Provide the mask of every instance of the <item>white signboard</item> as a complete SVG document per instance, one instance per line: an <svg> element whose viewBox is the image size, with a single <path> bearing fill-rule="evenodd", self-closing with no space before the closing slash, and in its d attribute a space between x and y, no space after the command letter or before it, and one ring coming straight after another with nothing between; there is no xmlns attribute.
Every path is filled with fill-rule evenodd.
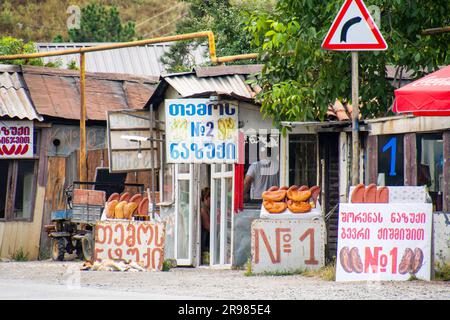
<svg viewBox="0 0 450 320"><path fill-rule="evenodd" d="M339 210L338 243L336 281L389 280L407 280L412 276L425 280L430 280L431 274L431 250L432 218L432 204L426 203L389 203L383 204L361 203L341 203Z"/></svg>
<svg viewBox="0 0 450 320"><path fill-rule="evenodd" d="M217 103L213 103L208 99L165 99L166 147L167 163L236 163L238 160L238 110L237 106L225 101L220 101Z"/></svg>
<svg viewBox="0 0 450 320"><path fill-rule="evenodd" d="M0 159L11 158L29 158L33 157L33 121L0 121Z"/></svg>
<svg viewBox="0 0 450 320"><path fill-rule="evenodd" d="M103 221L97 223L95 229L95 238L94 261L111 260L124 260L137 263L141 265L148 270L161 271L164 259L165 228L163 224L150 222L136 221Z"/></svg>
<svg viewBox="0 0 450 320"><path fill-rule="evenodd" d="M253 221L251 230L252 234L252 273L275 272L286 272L310 269L317 270L324 266L325 260L324 245L325 247L325 224L322 220L316 221L294 220L276 220L258 219Z"/></svg>

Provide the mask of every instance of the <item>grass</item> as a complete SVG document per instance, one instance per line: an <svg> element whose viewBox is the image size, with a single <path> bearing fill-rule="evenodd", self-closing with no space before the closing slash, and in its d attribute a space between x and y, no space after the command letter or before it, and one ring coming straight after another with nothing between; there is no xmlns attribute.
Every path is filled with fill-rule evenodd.
<svg viewBox="0 0 450 320"><path fill-rule="evenodd" d="M24 262L29 260L28 257L28 253L25 253L22 247L19 248L19 249L12 254L11 258L15 261Z"/></svg>
<svg viewBox="0 0 450 320"><path fill-rule="evenodd" d="M294 270L270 271L257 274L253 273L251 267L251 260L249 259L246 265L246 270L244 274L246 276L255 276L259 275L264 276L281 276L300 275L308 277L318 277L324 280L329 281L335 281L335 273L336 269L335 266L335 262L329 263L331 264L326 265L318 270L314 270L298 269Z"/></svg>
<svg viewBox="0 0 450 320"><path fill-rule="evenodd" d="M435 264L435 280L444 281L450 281L450 263L438 262Z"/></svg>
<svg viewBox="0 0 450 320"><path fill-rule="evenodd" d="M174 259L167 259L163 261L162 271L166 271L166 272L175 267L176 267L176 260Z"/></svg>

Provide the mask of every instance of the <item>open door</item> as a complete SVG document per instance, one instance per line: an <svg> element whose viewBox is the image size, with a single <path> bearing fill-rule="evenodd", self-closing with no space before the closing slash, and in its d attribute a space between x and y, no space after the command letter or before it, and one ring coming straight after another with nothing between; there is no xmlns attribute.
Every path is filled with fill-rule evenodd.
<svg viewBox="0 0 450 320"><path fill-rule="evenodd" d="M233 180L234 172L234 165L230 164L215 164L211 166L211 188L210 239L210 265L215 266L231 266L232 248L232 236L234 204L234 184Z"/></svg>
<svg viewBox="0 0 450 320"><path fill-rule="evenodd" d="M175 222L175 246L174 251L178 266L189 266L193 265L194 254L193 250L194 240L194 181L194 164L176 164L175 167L176 172L175 195L176 199Z"/></svg>

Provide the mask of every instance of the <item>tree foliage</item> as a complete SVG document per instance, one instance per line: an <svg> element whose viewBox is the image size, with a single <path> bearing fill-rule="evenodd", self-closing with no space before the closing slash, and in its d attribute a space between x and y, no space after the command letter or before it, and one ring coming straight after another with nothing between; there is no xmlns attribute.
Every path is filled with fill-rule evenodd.
<svg viewBox="0 0 450 320"><path fill-rule="evenodd" d="M36 53L37 51L34 42L25 42L21 39L17 39L12 37L0 37L0 55L10 55L21 54ZM0 64L30 65L40 66L44 66L42 59L27 59L29 60L21 59L16 60L5 60L0 61ZM45 66L56 67L56 65L53 64Z"/></svg>
<svg viewBox="0 0 450 320"><path fill-rule="evenodd" d="M121 42L134 40L136 37L135 23L131 21L124 24L122 22L117 7L113 6L108 9L106 6L92 2L81 9L81 13L80 28L73 28L68 30L68 37L70 42ZM54 40L60 43L63 39L59 34Z"/></svg>
<svg viewBox="0 0 450 320"><path fill-rule="evenodd" d="M254 14L248 19L246 29L253 35L252 44L258 49L265 64L262 74L258 81L263 90L259 96L261 100L263 112L278 124L282 121L301 121L323 119L329 105L337 98L350 102L351 94L351 54L347 52L334 52L321 49L321 44L344 0L315 1L309 0L278 0L274 13ZM437 69L439 65L447 65L450 61L450 34L428 35L421 35L423 29L446 26L450 24L450 2L446 0L425 1L413 0L366 0L366 6L375 5L381 9L381 24L380 29L389 46L388 51L378 52L360 52L359 57L359 73L361 114L365 117L373 117L387 114L393 100L393 86L386 78L386 65L396 66L401 72L412 71L415 78Z"/></svg>
<svg viewBox="0 0 450 320"><path fill-rule="evenodd" d="M254 52L250 44L251 40L251 36L245 29L245 22L249 18L250 12L268 12L273 6L273 1L269 0L252 0L242 1L220 0L183 0L190 4L188 14L179 21L176 26L176 33L180 34L211 30L215 36L217 56L226 56ZM166 66L166 69L173 72L190 70L195 63L191 53L200 45L205 43L205 40L191 41L178 42L171 47L168 53L163 56L161 60Z"/></svg>

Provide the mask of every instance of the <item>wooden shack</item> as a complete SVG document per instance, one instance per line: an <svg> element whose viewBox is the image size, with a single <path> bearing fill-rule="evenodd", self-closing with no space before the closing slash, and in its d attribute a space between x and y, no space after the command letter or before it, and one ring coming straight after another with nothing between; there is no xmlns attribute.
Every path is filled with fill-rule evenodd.
<svg viewBox="0 0 450 320"><path fill-rule="evenodd" d="M31 260L48 257L49 240L42 226L49 223L52 210L65 209L64 189L78 179L79 129L80 109L79 86L79 73L75 71L26 66L0 66L0 107L2 124L9 124L11 120L26 124L33 128L33 153L25 157L11 159L0 153L0 188L2 195L0 202L0 258L11 258L21 250ZM93 181L97 167L108 167L106 124L106 111L143 108L153 91L158 79L153 77L141 77L123 74L105 73L86 73L86 80L88 181ZM149 186L151 175L147 172L130 172L127 177L127 183L141 183Z"/></svg>

